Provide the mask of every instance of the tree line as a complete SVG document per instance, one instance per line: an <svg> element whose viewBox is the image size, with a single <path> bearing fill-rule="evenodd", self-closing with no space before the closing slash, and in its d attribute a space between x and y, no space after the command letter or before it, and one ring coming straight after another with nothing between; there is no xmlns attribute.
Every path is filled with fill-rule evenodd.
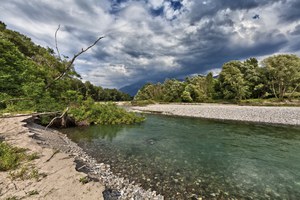
<svg viewBox="0 0 300 200"><path fill-rule="evenodd" d="M144 100L152 100L160 102L212 102L215 100L221 100L240 101L244 99L275 98L281 100L285 98L291 99L299 96L300 88L300 59L298 56L289 54L284 54L280 55L274 55L263 60L260 64L256 58L250 58L244 61L231 61L224 64L218 77L213 77L213 73L209 73L205 76L201 75L191 77L187 77L183 82L175 79L167 79L162 83L158 83L154 84L150 83L145 84L138 92L134 98L135 101Z"/></svg>

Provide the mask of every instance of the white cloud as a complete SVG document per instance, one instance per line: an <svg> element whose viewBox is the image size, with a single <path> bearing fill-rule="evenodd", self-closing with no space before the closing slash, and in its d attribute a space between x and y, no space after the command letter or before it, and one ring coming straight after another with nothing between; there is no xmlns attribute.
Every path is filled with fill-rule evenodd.
<svg viewBox="0 0 300 200"><path fill-rule="evenodd" d="M150 6L154 9L158 9L162 7L163 5L164 0L149 0L149 2Z"/></svg>

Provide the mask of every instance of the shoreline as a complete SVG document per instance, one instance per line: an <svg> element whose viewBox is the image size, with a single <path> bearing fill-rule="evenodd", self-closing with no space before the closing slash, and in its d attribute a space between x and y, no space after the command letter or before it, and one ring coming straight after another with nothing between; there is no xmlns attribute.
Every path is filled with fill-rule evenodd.
<svg viewBox="0 0 300 200"><path fill-rule="evenodd" d="M41 156L33 162L39 171L45 172L47 176L39 181L29 180L22 181L20 180L12 181L8 178L9 172L0 172L0 178L7 181L0 181L0 197L5 199L9 197L16 196L19 198L41 199L103 199L107 200L120 199L155 199L159 200L164 199L162 195L157 195L155 191L146 190L124 178L115 175L110 171L110 166L103 163L99 163L93 158L83 151L77 144L73 142L65 135L58 131L51 129L45 130L45 127L33 123L32 117L22 117L0 118L0 136L6 142L14 146L26 148L31 152L36 152ZM38 191L38 194L28 197L28 191ZM88 182L84 185L79 180L84 177L87 177ZM49 163L44 159L50 159ZM56 151L59 153L54 153Z"/></svg>
<svg viewBox="0 0 300 200"><path fill-rule="evenodd" d="M243 106L235 105L213 104L178 104L172 103L174 104L155 104L144 106L133 106L129 107L129 111L146 113L167 115L172 116L187 117L200 118L221 121L243 122L252 123L268 124L277 125L300 126L300 107L282 107L260 106Z"/></svg>

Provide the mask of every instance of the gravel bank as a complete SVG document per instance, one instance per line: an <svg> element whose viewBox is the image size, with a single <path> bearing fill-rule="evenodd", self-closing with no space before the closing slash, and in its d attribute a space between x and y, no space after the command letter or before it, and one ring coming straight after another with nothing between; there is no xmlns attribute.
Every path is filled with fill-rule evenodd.
<svg viewBox="0 0 300 200"><path fill-rule="evenodd" d="M131 109L135 111L149 112L162 113L160 114L183 116L195 117L212 119L225 120L230 120L251 122L268 123L272 124L291 125L300 125L300 107L271 107L249 106L228 105L218 104L159 104L149 105L145 107L131 107Z"/></svg>

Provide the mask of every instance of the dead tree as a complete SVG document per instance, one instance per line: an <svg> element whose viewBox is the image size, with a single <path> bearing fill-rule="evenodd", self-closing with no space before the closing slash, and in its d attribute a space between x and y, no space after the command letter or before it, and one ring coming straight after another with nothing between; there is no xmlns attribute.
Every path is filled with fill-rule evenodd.
<svg viewBox="0 0 300 200"><path fill-rule="evenodd" d="M87 51L96 45L100 40L104 38L104 36L101 36L96 40L91 45L84 49L83 47L81 50L81 51L75 54L74 55L72 59L68 62L64 70L56 77L50 82L46 85L46 90L50 88L55 82L61 79L71 70L73 65L75 61L79 56ZM55 121L60 120L60 125L63 127L67 127L68 113L69 108L67 108L62 114L61 116L53 118L50 122L46 127L45 129L46 129L52 125ZM57 36L58 32L60 29L60 24L55 32L55 45L58 56L58 58L62 61L60 52L58 47Z"/></svg>
<svg viewBox="0 0 300 200"><path fill-rule="evenodd" d="M64 70L55 78L51 82L46 85L46 90L50 88L55 82L63 78L71 69L75 61L79 56L87 51L97 44L100 40L104 38L104 36L99 36L97 40L95 40L93 44L84 49L82 47L81 51L75 54L74 55L73 57L68 63ZM60 59L61 61L61 57L60 52L58 48L57 41L57 34L60 28L60 25L59 25L55 33L55 43L56 49L58 56Z"/></svg>

